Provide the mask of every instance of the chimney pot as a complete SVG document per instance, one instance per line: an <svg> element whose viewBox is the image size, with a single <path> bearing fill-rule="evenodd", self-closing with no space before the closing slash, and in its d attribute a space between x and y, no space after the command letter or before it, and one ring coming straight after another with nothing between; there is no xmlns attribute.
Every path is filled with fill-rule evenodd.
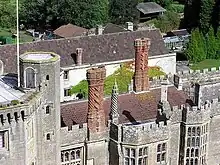
<svg viewBox="0 0 220 165"><path fill-rule="evenodd" d="M103 30L104 30L102 25L98 25L96 29L96 34L98 35L102 35L103 34Z"/></svg>
<svg viewBox="0 0 220 165"><path fill-rule="evenodd" d="M132 22L126 22L126 28L131 31L135 30L134 29L134 26Z"/></svg>
<svg viewBox="0 0 220 165"><path fill-rule="evenodd" d="M76 65L82 65L82 55L83 49L81 48L76 48L76 56L77 54L76 59Z"/></svg>

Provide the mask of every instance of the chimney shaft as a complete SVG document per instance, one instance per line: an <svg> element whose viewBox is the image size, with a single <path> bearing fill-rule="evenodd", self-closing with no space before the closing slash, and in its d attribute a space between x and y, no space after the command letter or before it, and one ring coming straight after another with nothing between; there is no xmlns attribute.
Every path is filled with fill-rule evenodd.
<svg viewBox="0 0 220 165"><path fill-rule="evenodd" d="M136 92L147 91L149 88L148 68L148 53L150 45L150 39L146 38L144 39L136 39L134 44L135 48L135 65L134 82L134 91Z"/></svg>
<svg viewBox="0 0 220 165"><path fill-rule="evenodd" d="M83 49L81 48L76 48L76 56L77 54L76 59L76 65L82 65L82 55Z"/></svg>
<svg viewBox="0 0 220 165"><path fill-rule="evenodd" d="M104 80L106 76L106 71L105 67L101 67L97 68L94 68L87 70L87 78L89 86L88 106L88 114L87 118L88 126L89 131L95 133L104 131L106 126L104 108L103 109L104 90Z"/></svg>
<svg viewBox="0 0 220 165"><path fill-rule="evenodd" d="M134 26L132 22L126 22L126 28L131 31L135 30L134 29Z"/></svg>
<svg viewBox="0 0 220 165"><path fill-rule="evenodd" d="M102 35L103 33L103 26L102 25L98 25L96 29L96 34L98 35Z"/></svg>

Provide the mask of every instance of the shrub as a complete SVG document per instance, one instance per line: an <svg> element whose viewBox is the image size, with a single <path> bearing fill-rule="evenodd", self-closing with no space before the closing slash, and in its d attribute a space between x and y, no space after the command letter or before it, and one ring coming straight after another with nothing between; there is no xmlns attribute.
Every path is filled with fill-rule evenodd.
<svg viewBox="0 0 220 165"><path fill-rule="evenodd" d="M20 102L17 100L12 100L11 103L13 105L18 105Z"/></svg>
<svg viewBox="0 0 220 165"><path fill-rule="evenodd" d="M124 64L110 76L106 77L104 84L104 94L107 95L111 95L113 85L116 79L118 85L119 93L124 93L128 92L128 86L130 83L134 73L131 66L132 62L130 62ZM76 85L71 88L71 94L75 94L80 93L84 94L85 97L88 97L88 84L87 80L82 80ZM150 67L149 70L148 75L149 73L149 78L152 77L163 75L165 75L165 73L160 70L160 67Z"/></svg>

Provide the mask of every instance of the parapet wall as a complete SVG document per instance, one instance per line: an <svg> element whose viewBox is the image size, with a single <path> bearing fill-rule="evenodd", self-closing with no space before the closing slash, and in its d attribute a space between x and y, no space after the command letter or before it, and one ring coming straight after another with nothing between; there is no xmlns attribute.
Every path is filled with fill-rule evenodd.
<svg viewBox="0 0 220 165"><path fill-rule="evenodd" d="M61 137L61 146L70 145L72 144L83 143L87 137L87 123L82 124L72 125L72 127L71 128L67 127L61 127L60 133Z"/></svg>
<svg viewBox="0 0 220 165"><path fill-rule="evenodd" d="M168 138L169 134L168 127L169 129L169 120L166 126L165 124L164 126L164 122L159 122L161 123L157 124L154 122L147 123L135 125L126 125L122 126L122 131L123 143L132 143L136 144L147 143L151 143L155 141L156 140L164 140Z"/></svg>
<svg viewBox="0 0 220 165"><path fill-rule="evenodd" d="M0 109L0 126L6 128L6 127L10 127L11 122L18 122L23 121L26 119L32 114L39 108L41 108L44 103L43 100L41 93L31 93L35 95L33 95L29 96L27 100L16 105L14 105L2 106Z"/></svg>
<svg viewBox="0 0 220 165"><path fill-rule="evenodd" d="M211 101L207 100L205 104L198 107L199 106L186 107L186 123L191 124L199 123L203 123L215 116L218 115L220 115L220 102L219 98L215 98L217 99L212 99Z"/></svg>

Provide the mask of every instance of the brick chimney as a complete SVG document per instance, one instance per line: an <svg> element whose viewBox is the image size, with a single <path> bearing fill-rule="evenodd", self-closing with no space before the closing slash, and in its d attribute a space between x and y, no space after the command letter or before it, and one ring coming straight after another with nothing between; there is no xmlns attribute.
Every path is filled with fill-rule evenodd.
<svg viewBox="0 0 220 165"><path fill-rule="evenodd" d="M106 126L105 115L103 106L104 92L104 80L106 76L106 70L104 66L101 67L88 69L87 72L87 78L89 86L88 101L88 111L87 120L89 132L95 133L102 132L104 131Z"/></svg>
<svg viewBox="0 0 220 165"><path fill-rule="evenodd" d="M136 39L134 43L135 51L135 65L134 82L134 91L137 92L145 91L149 90L149 86L148 69L148 54L150 46L150 39L146 38L141 38L143 39Z"/></svg>
<svg viewBox="0 0 220 165"><path fill-rule="evenodd" d="M82 65L82 55L83 49L81 48L76 48L76 65Z"/></svg>

